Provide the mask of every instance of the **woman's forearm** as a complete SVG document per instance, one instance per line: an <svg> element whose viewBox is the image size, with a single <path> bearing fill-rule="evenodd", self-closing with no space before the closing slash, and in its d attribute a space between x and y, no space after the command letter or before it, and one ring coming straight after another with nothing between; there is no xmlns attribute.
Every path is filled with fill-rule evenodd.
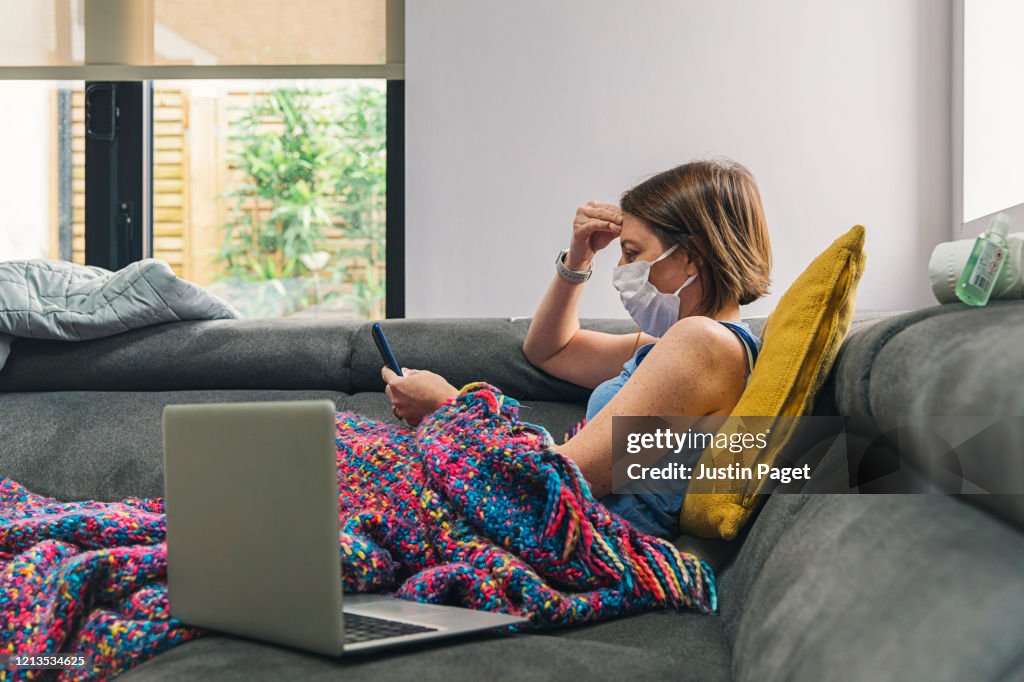
<svg viewBox="0 0 1024 682"><path fill-rule="evenodd" d="M567 346L579 330L578 308L584 285L579 282L570 282L556 274L543 297L533 318L524 343L523 351L529 361L536 366L540 367ZM572 238L564 260L565 268L578 272L590 270L596 252L607 246L621 232L622 212L617 206L592 201L578 208L573 223Z"/></svg>
<svg viewBox="0 0 1024 682"><path fill-rule="evenodd" d="M565 347L580 328L578 310L584 284L567 282L556 274L543 297L532 319L523 347L524 354L531 363L538 366L552 357Z"/></svg>

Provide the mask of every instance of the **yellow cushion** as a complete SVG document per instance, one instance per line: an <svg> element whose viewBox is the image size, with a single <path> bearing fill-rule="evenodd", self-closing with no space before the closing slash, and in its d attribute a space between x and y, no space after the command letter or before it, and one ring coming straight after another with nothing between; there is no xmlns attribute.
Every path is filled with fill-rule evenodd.
<svg viewBox="0 0 1024 682"><path fill-rule="evenodd" d="M864 228L858 224L836 240L808 266L781 298L762 330L763 345L747 386L731 417L797 417L809 414L817 394L830 371L853 318L856 289L864 268ZM681 512L681 525L684 532L704 537L733 539L755 510L759 490L767 481L759 482L755 480L691 480ZM790 438L799 420L783 418L771 431L765 449L753 448L738 454L711 446L702 453L700 464L706 467L723 467L734 463L746 466L762 463L772 465ZM726 424L742 421L730 418Z"/></svg>

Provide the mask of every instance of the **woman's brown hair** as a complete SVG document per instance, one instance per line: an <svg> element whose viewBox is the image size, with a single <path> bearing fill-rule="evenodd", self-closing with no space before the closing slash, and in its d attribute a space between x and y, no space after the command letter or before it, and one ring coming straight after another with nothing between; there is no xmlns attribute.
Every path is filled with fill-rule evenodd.
<svg viewBox="0 0 1024 682"><path fill-rule="evenodd" d="M695 314L710 316L733 300L745 305L768 293L772 258L765 214L755 179L745 167L731 160L718 158L691 162L657 174L625 192L620 199L621 210L644 220L655 232L665 249L677 243L698 264L703 292Z"/></svg>

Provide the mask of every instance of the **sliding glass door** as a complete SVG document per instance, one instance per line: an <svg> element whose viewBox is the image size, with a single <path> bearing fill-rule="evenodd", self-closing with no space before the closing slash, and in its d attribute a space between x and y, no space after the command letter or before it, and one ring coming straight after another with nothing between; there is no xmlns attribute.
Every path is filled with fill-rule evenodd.
<svg viewBox="0 0 1024 682"><path fill-rule="evenodd" d="M37 30L26 39L40 43L32 50L0 49L0 117L20 164L9 167L9 204L19 204L19 218L0 230L0 258L59 258L114 270L146 257L165 261L179 275L227 299L245 316L401 317L404 313L403 137L404 101L401 29L404 6L394 0L304 0L286 5L267 1L225 4L175 0L41 0L32 12L21 3L0 0L0 8L18 12ZM62 43L57 49L43 49L49 25Z"/></svg>

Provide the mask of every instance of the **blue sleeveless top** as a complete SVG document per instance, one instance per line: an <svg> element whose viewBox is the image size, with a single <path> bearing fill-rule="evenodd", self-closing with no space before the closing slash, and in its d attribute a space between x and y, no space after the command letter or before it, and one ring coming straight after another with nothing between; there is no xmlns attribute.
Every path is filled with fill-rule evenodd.
<svg viewBox="0 0 1024 682"><path fill-rule="evenodd" d="M599 499L605 506L625 519L642 532L675 541L680 532L679 519L687 482L682 482L677 488L677 492L667 493L648 490L645 485L646 481L633 481L620 492L609 494ZM604 382L595 388L588 402L586 421L590 421L611 399L626 382L655 344L648 344L638 349L632 358L623 365L623 370L619 375ZM746 348L748 361L747 382L762 345L762 340L753 334L749 324L717 320L738 335ZM685 464L694 466L702 453L702 449L692 447L687 454Z"/></svg>
<svg viewBox="0 0 1024 682"><path fill-rule="evenodd" d="M588 422L606 405L636 370L638 366L655 345L651 343L640 347L635 353L623 366L622 373L598 385L593 391L588 401L586 416ZM722 324L737 334L746 348L748 360L748 370L747 381L757 358L763 341L753 334L749 324L718 320Z"/></svg>

